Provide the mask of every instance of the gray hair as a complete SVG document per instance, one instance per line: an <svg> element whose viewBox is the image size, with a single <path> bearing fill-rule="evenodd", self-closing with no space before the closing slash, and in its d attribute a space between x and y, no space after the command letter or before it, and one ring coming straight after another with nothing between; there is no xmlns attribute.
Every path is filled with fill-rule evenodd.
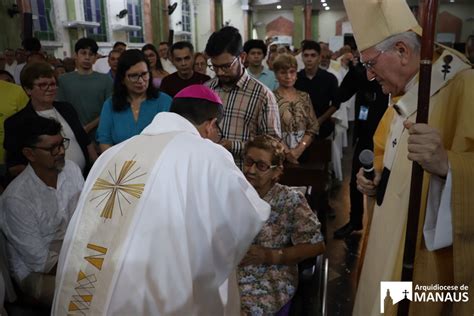
<svg viewBox="0 0 474 316"><path fill-rule="evenodd" d="M411 31L400 33L389 37L381 42L374 47L380 51L386 51L392 49L396 43L401 41L408 45L414 52L419 52L421 48L421 39L419 35Z"/></svg>

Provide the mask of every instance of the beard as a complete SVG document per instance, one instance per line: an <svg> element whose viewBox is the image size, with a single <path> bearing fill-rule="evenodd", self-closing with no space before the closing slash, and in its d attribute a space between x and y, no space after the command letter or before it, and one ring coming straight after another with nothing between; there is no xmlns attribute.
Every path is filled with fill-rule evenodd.
<svg viewBox="0 0 474 316"><path fill-rule="evenodd" d="M60 172L64 169L65 165L65 158L64 156L60 158L59 157L56 161L55 159L55 165L54 163L55 169L59 172Z"/></svg>

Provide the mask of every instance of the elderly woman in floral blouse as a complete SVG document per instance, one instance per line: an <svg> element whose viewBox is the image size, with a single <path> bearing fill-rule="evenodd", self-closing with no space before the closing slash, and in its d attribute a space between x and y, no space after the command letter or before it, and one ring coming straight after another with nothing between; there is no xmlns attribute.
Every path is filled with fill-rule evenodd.
<svg viewBox="0 0 474 316"><path fill-rule="evenodd" d="M297 77L297 61L292 55L286 54L280 54L273 63L273 68L276 78L279 83L279 87L274 92L279 108L282 136L284 142L287 160L292 163L304 162L306 158L305 150L309 147L314 137L319 132L319 123L309 96L307 93L298 90L294 87Z"/></svg>
<svg viewBox="0 0 474 316"><path fill-rule="evenodd" d="M243 171L247 179L254 187L261 197L271 205L271 215L256 238L241 263L238 272L242 311L247 315L285 315L289 309L289 303L296 291L298 279L298 263L307 258L316 256L324 252L325 246L320 230L320 224L316 216L312 211L302 193L291 188L277 183L283 171L283 162L285 158L284 147L277 139L267 135L261 135L248 142L244 151L244 164Z"/></svg>

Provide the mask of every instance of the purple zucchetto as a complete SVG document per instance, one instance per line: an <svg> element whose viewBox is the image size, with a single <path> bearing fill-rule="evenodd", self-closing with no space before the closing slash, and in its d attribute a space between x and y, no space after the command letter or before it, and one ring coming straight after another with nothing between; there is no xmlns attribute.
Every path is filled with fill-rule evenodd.
<svg viewBox="0 0 474 316"><path fill-rule="evenodd" d="M186 98L203 99L214 103L221 104L222 106L222 101L220 98L213 90L206 86L200 85L192 85L183 89L179 92L176 94L174 98Z"/></svg>

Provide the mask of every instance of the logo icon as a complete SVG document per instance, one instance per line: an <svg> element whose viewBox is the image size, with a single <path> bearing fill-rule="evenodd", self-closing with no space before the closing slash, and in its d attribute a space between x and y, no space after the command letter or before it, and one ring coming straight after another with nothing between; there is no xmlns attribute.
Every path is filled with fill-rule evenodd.
<svg viewBox="0 0 474 316"><path fill-rule="evenodd" d="M380 312L383 313L392 309L394 305L401 301L406 299L413 302L413 287L412 282L388 282L382 281L380 288Z"/></svg>

